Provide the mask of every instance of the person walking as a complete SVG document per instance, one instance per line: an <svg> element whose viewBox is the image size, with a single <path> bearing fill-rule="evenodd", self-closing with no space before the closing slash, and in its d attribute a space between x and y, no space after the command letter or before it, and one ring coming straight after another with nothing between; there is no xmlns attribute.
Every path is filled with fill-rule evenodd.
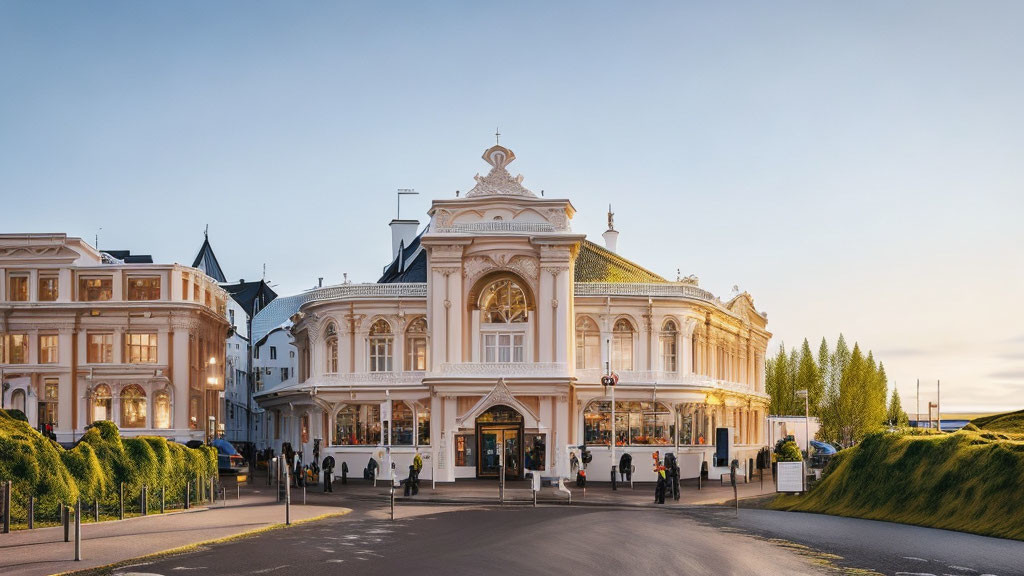
<svg viewBox="0 0 1024 576"><path fill-rule="evenodd" d="M333 492L333 470L336 464L334 457L329 454L322 460L322 467L324 475L324 492Z"/></svg>
<svg viewBox="0 0 1024 576"><path fill-rule="evenodd" d="M657 481L655 493L655 504L664 504L666 487L666 474L665 467L660 460L660 453L656 450L652 455L654 462L654 470L657 475Z"/></svg>

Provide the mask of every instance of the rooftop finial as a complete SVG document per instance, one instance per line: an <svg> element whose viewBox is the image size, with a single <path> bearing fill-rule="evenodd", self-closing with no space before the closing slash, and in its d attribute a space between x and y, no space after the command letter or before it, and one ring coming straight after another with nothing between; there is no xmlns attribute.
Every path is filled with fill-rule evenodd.
<svg viewBox="0 0 1024 576"><path fill-rule="evenodd" d="M208 230L209 226L207 223L204 230L204 238L207 239L208 239Z"/></svg>
<svg viewBox="0 0 1024 576"><path fill-rule="evenodd" d="M496 140L496 145L500 145L500 135L501 135L499 130L497 126L496 128L496 134L495 132Z"/></svg>
<svg viewBox="0 0 1024 576"><path fill-rule="evenodd" d="M609 205L608 212L608 230L614 230L614 212L612 212L612 208L610 203Z"/></svg>

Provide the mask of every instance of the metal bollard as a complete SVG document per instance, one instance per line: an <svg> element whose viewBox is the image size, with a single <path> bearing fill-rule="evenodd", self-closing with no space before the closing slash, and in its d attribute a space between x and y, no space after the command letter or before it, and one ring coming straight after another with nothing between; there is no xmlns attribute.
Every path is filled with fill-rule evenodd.
<svg viewBox="0 0 1024 576"><path fill-rule="evenodd" d="M286 525L290 525L290 503L291 499L290 494L289 472L287 466L284 466L284 473L285 499L286 517Z"/></svg>
<svg viewBox="0 0 1024 576"><path fill-rule="evenodd" d="M215 505L216 497L214 486L214 480L211 476L209 483L210 503Z"/></svg>
<svg viewBox="0 0 1024 576"><path fill-rule="evenodd" d="M11 500L12 481L9 480L3 484L3 495L2 502L0 502L0 506L2 506L3 516L3 525L2 532L6 534L10 532Z"/></svg>
<svg viewBox="0 0 1024 576"><path fill-rule="evenodd" d="M81 502L80 498L76 501L75 510L75 561L81 561Z"/></svg>
<svg viewBox="0 0 1024 576"><path fill-rule="evenodd" d="M98 497L94 499L94 522L98 523L100 514L99 513L99 506Z"/></svg>
<svg viewBox="0 0 1024 576"><path fill-rule="evenodd" d="M236 483L236 500L239 500L240 498L240 489L239 484Z"/></svg>
<svg viewBox="0 0 1024 576"><path fill-rule="evenodd" d="M305 483L303 483L302 490L303 490L302 495L302 501L303 505L306 505L306 487Z"/></svg>
<svg viewBox="0 0 1024 576"><path fill-rule="evenodd" d="M119 487L119 519L124 520L124 483L122 482Z"/></svg>
<svg viewBox="0 0 1024 576"><path fill-rule="evenodd" d="M148 507L146 501L146 491L147 487L145 485L141 487L139 498L140 515L145 516L147 515L147 509Z"/></svg>
<svg viewBox="0 0 1024 576"><path fill-rule="evenodd" d="M393 483L390 489L390 516L392 521L394 521L395 499L395 489Z"/></svg>
<svg viewBox="0 0 1024 576"><path fill-rule="evenodd" d="M62 517L62 521L64 530L64 542L70 542L70 511L68 505L61 504Z"/></svg>
<svg viewBox="0 0 1024 576"><path fill-rule="evenodd" d="M28 520L27 525L30 530L34 528L34 495L29 493L28 508Z"/></svg>

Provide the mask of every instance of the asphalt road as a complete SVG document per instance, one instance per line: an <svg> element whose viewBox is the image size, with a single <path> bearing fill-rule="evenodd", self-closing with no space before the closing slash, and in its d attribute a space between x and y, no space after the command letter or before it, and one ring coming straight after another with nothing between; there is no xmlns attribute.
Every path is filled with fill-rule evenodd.
<svg viewBox="0 0 1024 576"><path fill-rule="evenodd" d="M837 574L852 568L887 574L921 574L979 576L986 573L1002 576L1024 575L1024 543L870 521L759 510L743 510L737 523L730 510L701 508L652 510L572 507L520 507L441 510L407 507L403 513L420 515L389 521L381 510L357 510L350 515L268 533L145 564L117 569L113 574L268 574L272 576L320 574L538 574L573 573L593 575L650 574L704 574L727 575L768 574Z"/></svg>

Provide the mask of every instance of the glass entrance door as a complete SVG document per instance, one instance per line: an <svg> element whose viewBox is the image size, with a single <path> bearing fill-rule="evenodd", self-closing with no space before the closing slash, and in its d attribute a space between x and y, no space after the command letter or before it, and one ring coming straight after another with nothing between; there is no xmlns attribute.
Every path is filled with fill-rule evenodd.
<svg viewBox="0 0 1024 576"><path fill-rule="evenodd" d="M521 473L521 455L522 449L520 432L518 427L484 427L479 430L478 435L479 448L478 471L478 477L496 477L500 474L501 457L503 452L505 465L506 478L513 479L520 477Z"/></svg>

